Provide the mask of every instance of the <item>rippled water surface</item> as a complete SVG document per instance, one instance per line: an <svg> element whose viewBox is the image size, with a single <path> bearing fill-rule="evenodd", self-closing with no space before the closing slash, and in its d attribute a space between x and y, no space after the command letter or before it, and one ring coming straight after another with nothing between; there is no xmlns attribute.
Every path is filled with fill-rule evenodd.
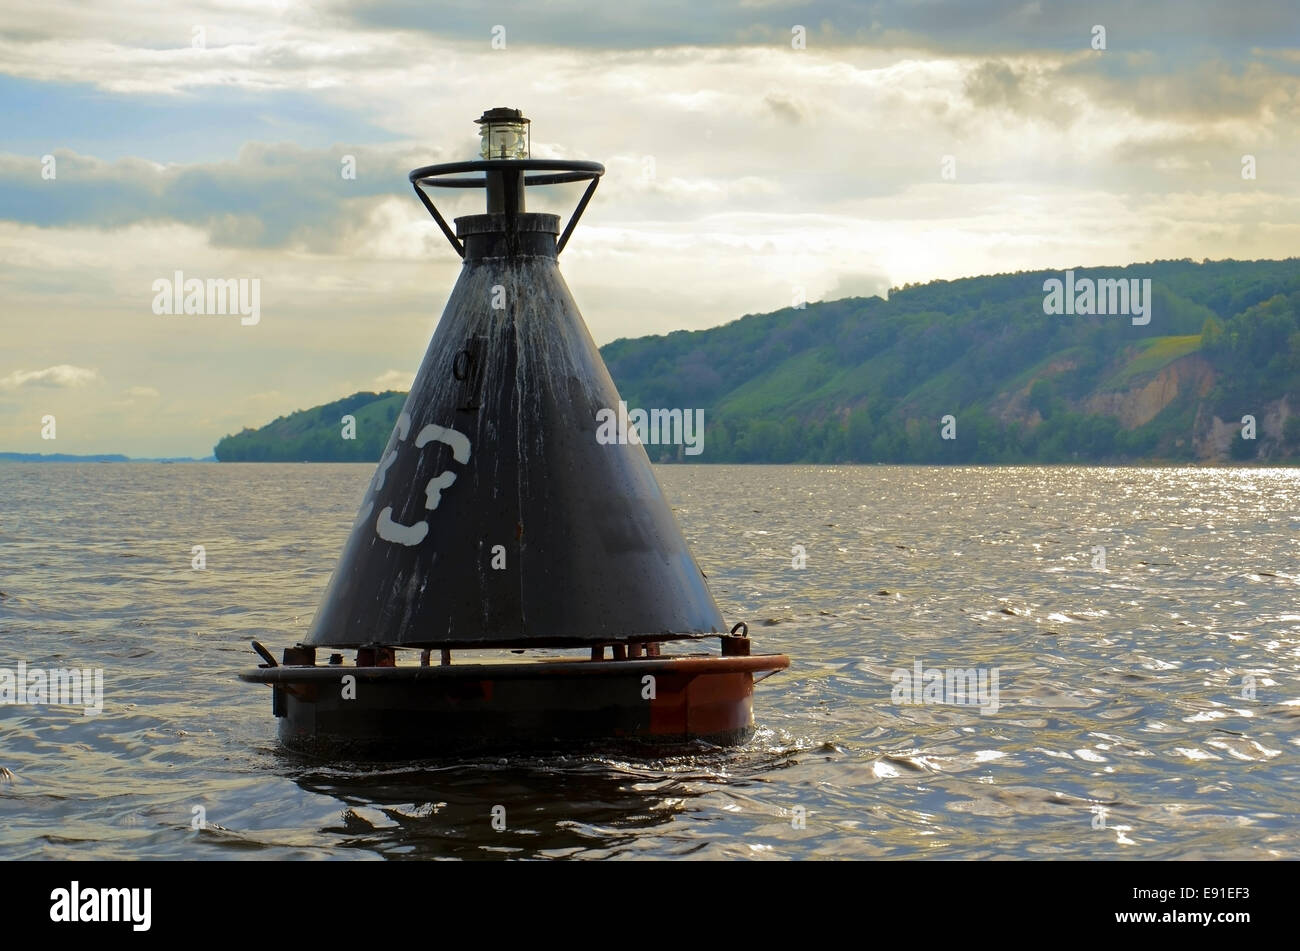
<svg viewBox="0 0 1300 951"><path fill-rule="evenodd" d="M843 857L1300 858L1300 602L1300 472L1290 470L844 467L658 467L657 472L728 621L748 620L757 650L790 653L794 665L756 687L757 735L747 747L655 762L593 757L484 759L367 766L303 762L277 751L268 689L236 681L235 671L255 664L250 637L279 647L302 638L373 469L362 465L46 465L0 464L0 667L103 667L105 711L90 718L71 708L0 706L0 855L7 858ZM894 702L892 673L922 667L997 671L999 708ZM492 806L506 806L507 830L492 830ZM191 569L192 545L205 546L207 570ZM196 806L206 811L207 828L192 829ZM807 567L792 567L802 545Z"/></svg>

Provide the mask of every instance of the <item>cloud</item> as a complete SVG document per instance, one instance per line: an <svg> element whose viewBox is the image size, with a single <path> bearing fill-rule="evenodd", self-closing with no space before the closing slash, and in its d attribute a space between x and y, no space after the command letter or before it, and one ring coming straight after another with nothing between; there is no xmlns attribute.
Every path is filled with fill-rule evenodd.
<svg viewBox="0 0 1300 951"><path fill-rule="evenodd" d="M982 107L1007 107L1015 109L1023 105L1026 98L1025 85L1025 71L1016 69L1007 62L983 62L967 76L964 86L966 95L976 105Z"/></svg>
<svg viewBox="0 0 1300 951"><path fill-rule="evenodd" d="M891 281L883 275L866 273L854 273L850 274L841 274L834 285L824 296L824 300L834 300L849 297L868 297L872 296L887 297L891 286Z"/></svg>
<svg viewBox="0 0 1300 951"><path fill-rule="evenodd" d="M1204 154L1230 141L1258 156L1261 168L1282 169L1300 128L1300 76L1286 57L1268 55L1246 66L1182 58L1182 54L1126 52L1116 37L1121 18L1111 27L1111 49L964 58L821 48L727 47L561 53L529 43L499 51L442 47L433 35L358 38L389 57L320 58L323 86L302 89L317 125L328 128L331 117L352 133L358 113L401 141L350 140L328 147L305 146L280 88L279 59L248 66L246 112L284 117L287 143L248 142L230 159L166 164L135 157L111 160L60 147L53 129L30 154L0 155L0 217L45 228L88 226L112 230L167 221L200 229L213 247L374 256L439 252L439 239L413 198L405 175L415 166L473 156L473 118L486 103L519 105L531 116L534 156L600 159L609 170L585 222L697 221L718 211L840 214L846 202L902 193L937 172L940 155L955 155L961 181L1017 181L1027 187L1064 181L1123 187L1221 187L1223 159ZM72 111L53 93L19 115L22 142L35 142L34 113L57 115L60 128L85 128L93 110L79 98ZM200 123L212 154L232 150L237 135L275 135L277 123L230 125L223 111L212 128ZM434 194L447 219L472 211L480 193ZM178 96L198 109L226 93L205 87ZM568 214L574 199L561 194L554 208L539 194L537 210ZM42 180L40 156L47 150L57 159L57 178ZM1146 171L1134 162L1133 142L1152 158ZM356 156L356 179L340 174L347 155ZM448 81L447 74L475 78L472 103L467 81ZM114 92L97 97L114 104L132 97ZM169 137L147 125L146 143ZM1033 19L1036 14L1017 8L1005 15Z"/></svg>
<svg viewBox="0 0 1300 951"><path fill-rule="evenodd" d="M132 386L127 389L127 395L133 398L159 398L161 395L159 391L153 387L143 386Z"/></svg>
<svg viewBox="0 0 1300 951"><path fill-rule="evenodd" d="M376 377L372 384L377 391L395 390L404 391L409 390L415 375L410 371L390 369Z"/></svg>
<svg viewBox="0 0 1300 951"><path fill-rule="evenodd" d="M38 162L28 157L0 154L0 204L5 218L50 227L85 225L113 230L145 222L173 221L206 229L214 246L270 248L297 244L315 250L331 250L353 230L364 225L376 199L409 194L405 173L430 151L418 155L352 146L310 150L295 146L254 143L242 147L236 160L165 166L135 158L109 162L59 149L53 150L55 179L40 180ZM355 158L356 178L342 177L344 156Z"/></svg>
<svg viewBox="0 0 1300 951"><path fill-rule="evenodd" d="M1202 44L1207 36L1226 49L1245 51L1254 46L1286 46L1295 29L1295 9L1290 0L1264 0L1250 4L1224 4L1218 0L1091 0L1085 5L1066 0L872 0L809 0L799 3L700 4L692 0L630 0L602 6L599 16L592 16L588 0L563 0L542 5L528 0L496 0L487 19L478 0L454 0L440 5L434 18L421 0L376 0L362 4L334 0L332 13L361 27L417 31L488 46L493 25L506 26L507 49L538 46L628 49L682 46L718 46L760 43L790 47L792 25L806 26L808 48L858 46L983 54L1030 50L1059 51L1089 47L1092 25L1107 25L1110 48L1141 46L1166 48Z"/></svg>
<svg viewBox="0 0 1300 951"><path fill-rule="evenodd" d="M1081 56L1060 67L1058 81L1071 84L1099 106L1127 110L1147 119L1203 124L1230 119L1243 120L1243 128L1300 121L1300 80L1294 68L1279 67L1282 61L1269 57L1239 64L1225 59L1216 52L1190 60L1186 55L1133 54Z"/></svg>
<svg viewBox="0 0 1300 951"><path fill-rule="evenodd" d="M65 364L61 364L40 370L26 371L18 370L0 379L0 388L13 389L28 387L59 388L75 388L84 386L99 380L99 375L96 370Z"/></svg>
<svg viewBox="0 0 1300 951"><path fill-rule="evenodd" d="M806 116L804 107L794 99L780 94L771 93L764 97L764 103L774 115L788 122L796 124L805 120Z"/></svg>
<svg viewBox="0 0 1300 951"><path fill-rule="evenodd" d="M489 51L494 26L505 27L506 48L493 51L501 59L539 48L632 50L765 44L791 51L791 28L797 24L807 28L808 50L856 46L981 55L1030 50L1061 51L1088 47L1094 23L1107 26L1109 49L1182 48L1212 44L1232 54L1295 45L1294 0L1260 0L1247 4L1226 4L1219 0L1091 0L1086 4L1065 0L747 0L736 3L699 4L693 0L629 0L603 5L594 16L589 0L496 0L486 9L479 0L444 0L433 15L424 0L280 0L273 4L196 0L183 6L151 8L147 17L124 14L116 4L86 4L77 0L10 0L0 11L0 63L6 73L52 78L63 55L82 59L90 70L97 55L113 55L117 68L98 73L101 83L119 88L152 84L160 75L185 85L215 85L261 81L329 84L339 69L399 64L396 55L433 39ZM194 26L203 25L203 48L195 48ZM448 78L464 74L449 68Z"/></svg>

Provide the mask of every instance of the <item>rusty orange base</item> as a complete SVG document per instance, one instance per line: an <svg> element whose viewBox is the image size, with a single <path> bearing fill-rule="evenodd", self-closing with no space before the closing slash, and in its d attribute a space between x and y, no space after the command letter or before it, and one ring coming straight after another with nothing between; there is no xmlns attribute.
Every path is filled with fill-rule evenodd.
<svg viewBox="0 0 1300 951"><path fill-rule="evenodd" d="M666 749L698 741L730 745L744 742L753 732L753 674L778 671L790 665L785 655L723 656L697 655L628 658L617 660L567 660L490 664L465 663L442 666L275 666L241 672L243 681L271 684L281 743L297 751L370 758L377 757L435 755L445 752L562 749L577 746L631 746Z"/></svg>

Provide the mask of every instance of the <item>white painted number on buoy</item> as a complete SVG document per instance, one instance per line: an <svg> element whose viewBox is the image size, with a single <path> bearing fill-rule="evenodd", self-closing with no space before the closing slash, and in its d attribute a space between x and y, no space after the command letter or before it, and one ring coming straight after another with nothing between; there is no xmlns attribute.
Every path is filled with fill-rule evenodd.
<svg viewBox="0 0 1300 951"><path fill-rule="evenodd" d="M420 521L408 526L392 518L393 506L386 506L380 511L375 523L375 532L382 540L410 547L418 545L427 537L430 527L428 521ZM414 441L415 449L422 449L431 442L440 442L452 450L453 459L463 465L468 463L471 452L470 441L466 435L449 427L430 424L423 427ZM426 510L431 511L439 506L443 492L456 482L457 474L445 471L437 474L427 482L424 488ZM394 448L385 458L375 476L372 491L376 493L383 487L388 470L397 458L398 450ZM397 422L398 440L403 443L409 434L411 422L409 414L402 413ZM366 519L373 509L374 499L364 505L358 519Z"/></svg>
<svg viewBox="0 0 1300 951"><path fill-rule="evenodd" d="M426 509L431 510L436 509L441 500L441 491L449 487L455 482L456 474L448 472L443 472L428 481L426 488Z"/></svg>

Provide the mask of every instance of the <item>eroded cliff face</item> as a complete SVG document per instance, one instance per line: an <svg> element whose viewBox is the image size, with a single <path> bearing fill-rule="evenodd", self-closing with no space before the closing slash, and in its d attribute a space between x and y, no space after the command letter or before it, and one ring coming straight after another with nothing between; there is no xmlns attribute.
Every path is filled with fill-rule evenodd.
<svg viewBox="0 0 1300 951"><path fill-rule="evenodd" d="M1062 359L1053 361L1045 367L1041 374L1022 387L1016 390L1005 390L991 401L989 407L992 414L1004 422L1018 422L1033 430L1044 420L1038 410L1030 407L1028 401L1032 386L1039 378L1056 376L1074 371L1077 367L1077 361L1070 359Z"/></svg>
<svg viewBox="0 0 1300 951"><path fill-rule="evenodd" d="M1174 402L1196 405L1195 421L1185 440L1191 443L1196 460L1204 462L1232 461L1232 445L1242 434L1242 415L1254 415L1258 451L1253 458L1260 460L1289 457L1283 439L1286 422L1293 413L1286 397L1253 407L1243 407L1240 415L1223 420L1212 414L1204 403L1216 384L1216 373L1211 363L1198 352L1178 358L1126 390L1094 392L1075 405L1078 411L1116 418L1124 429L1131 430L1148 423ZM1038 412L1027 404L1032 383L1005 393L992 407L1003 421L1016 421L1032 429L1043 421ZM1045 368L1044 377L1067 373L1074 368L1070 361L1058 361ZM1174 445L1182 446L1187 443L1180 437Z"/></svg>
<svg viewBox="0 0 1300 951"><path fill-rule="evenodd" d="M1177 399L1203 401L1214 387L1216 376L1212 365L1201 354L1190 354L1172 362L1141 384L1125 391L1094 393L1083 405L1087 412L1117 417L1124 428L1133 429L1150 421ZM1200 462L1230 461L1233 442L1241 437L1243 427L1242 416L1253 415L1258 449L1255 459L1265 460L1285 455L1283 443L1284 428L1292 411L1285 397L1254 407L1243 407L1241 416L1225 419L1213 415L1204 404L1198 405L1190 437L1194 454Z"/></svg>
<svg viewBox="0 0 1300 951"><path fill-rule="evenodd" d="M1284 428L1293 411L1286 395L1282 399L1243 409L1242 416L1225 420L1210 414L1203 405L1198 411L1193 428L1193 445L1198 459L1205 461L1229 461L1231 447L1234 441L1242 436L1244 415L1252 415L1255 419L1255 437L1258 443L1257 460L1266 460L1286 455L1283 445Z"/></svg>
<svg viewBox="0 0 1300 951"><path fill-rule="evenodd" d="M1232 439L1240 433L1242 424L1230 420L1226 421L1211 415L1202 408L1198 413L1194 427L1194 449L1198 459L1209 461L1229 458L1229 453Z"/></svg>
<svg viewBox="0 0 1300 951"><path fill-rule="evenodd" d="M1147 423L1180 397L1200 399L1208 395L1215 382L1215 373L1211 364L1199 354L1190 354L1175 360L1129 389L1093 392L1075 407L1079 411L1091 414L1116 417L1124 429L1132 429ZM1028 398L1034 382L1043 377L1037 378L1019 389L1005 394L992 405L993 412L1005 421L1018 421L1032 429L1043 421L1039 412L1028 405ZM1061 360L1046 367L1042 376L1050 377L1072 371L1076 367L1073 361Z"/></svg>
<svg viewBox="0 0 1300 951"><path fill-rule="evenodd" d="M1084 410L1089 413L1116 417L1125 429L1132 429L1147 423L1182 395L1203 398L1209 393L1215 382L1214 370L1210 363L1198 354L1190 354L1171 362L1144 383L1128 390L1094 393L1084 403Z"/></svg>

